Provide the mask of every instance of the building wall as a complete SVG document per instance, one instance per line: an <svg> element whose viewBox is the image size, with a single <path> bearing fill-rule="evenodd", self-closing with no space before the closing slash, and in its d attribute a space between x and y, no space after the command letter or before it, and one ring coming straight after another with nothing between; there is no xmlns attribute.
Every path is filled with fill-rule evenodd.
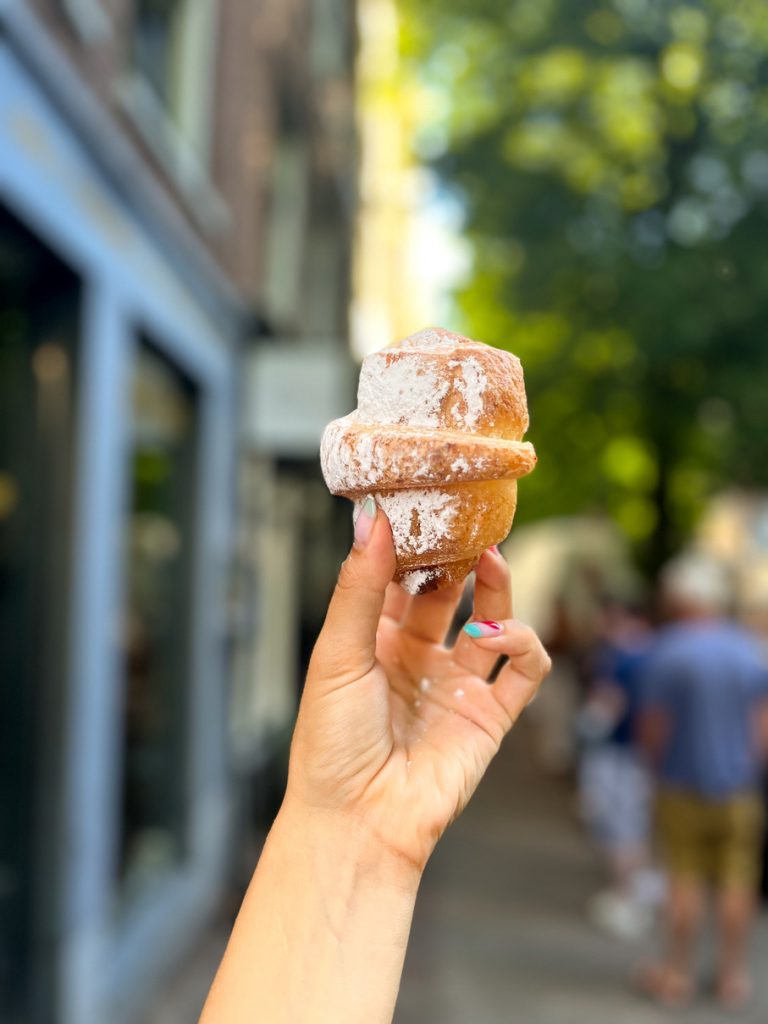
<svg viewBox="0 0 768 1024"><path fill-rule="evenodd" d="M45 752L45 762L27 782L29 847L40 854L34 870L18 855L14 863L28 888L17 910L25 920L24 949L0 926L0 982L8 947L25 961L10 1024L132 1024L214 910L235 844L233 811L252 779L233 777L235 699L252 710L253 726L242 738L241 763L255 767L270 733L289 729L306 648L310 645L350 529L319 478L314 425L293 451L238 436L237 408L254 400L241 372L248 349L288 354L282 387L309 351L343 373L356 179L353 71L355 40L352 0L210 0L211 21L192 40L195 54L211 44L209 71L189 81L189 96L202 103L210 85L211 120L204 179L159 128L147 99L127 77L135 14L144 0L0 0L0 297L14 290L17 232L28 232L30 248L71 277L80 312L71 363L57 350L38 357L31 341L14 343L28 384L65 365L74 385L72 466L65 487L71 498L72 529L58 522L70 563L57 601L66 656L58 659L57 704L48 701L45 675L16 676L45 711L43 725L26 716L22 744ZM142 864L155 887L121 885L121 842L126 833L126 737L132 728L130 703L143 653L131 602L132 545L149 535L149 554L172 559L180 548L173 522L158 523L137 506L137 438L149 437L153 386L168 373L191 399L198 473L181 498L193 525L181 535L191 554L190 614L168 644L183 650L184 665L174 676L181 714L174 715L174 770L164 773L184 800L180 859L170 863L148 828ZM0 532L24 506L24 496L0 445ZM243 602L242 647L232 625L231 580L238 559L252 600ZM9 409L0 407L0 438L18 429ZM347 389L340 388L327 419L346 411ZM149 745L142 736L132 747L140 768ZM310 389L315 409L321 404L317 376ZM237 507L237 476L248 501ZM0 315L0 350L9 324ZM148 608L143 623L164 618ZM185 0L202 11L208 0Z"/></svg>
<svg viewBox="0 0 768 1024"><path fill-rule="evenodd" d="M306 151L302 177L296 174L298 194L289 206L307 216L295 233L308 247L293 256L294 266L281 266L279 273L296 275L301 288L312 274L311 236L314 226L331 223L338 240L351 233L356 172L353 95L355 30L353 0L186 0L191 6L210 7L211 60L193 75L201 96L210 93L209 151L200 158L201 180L196 187L173 170L174 160L160 155L162 128L150 129L150 119L137 109L128 84L133 63L135 17L142 0L30 0L60 48L135 147L172 202L234 284L278 328L312 327L312 316L288 317L270 284L270 261L284 257L273 218L284 211L275 207L276 174L281 174L280 149L287 138L298 137ZM350 260L342 245L334 288L342 291L342 309ZM72 15L73 10L102 12L102 28L88 33L88 18ZM345 332L345 316L336 316L336 326Z"/></svg>

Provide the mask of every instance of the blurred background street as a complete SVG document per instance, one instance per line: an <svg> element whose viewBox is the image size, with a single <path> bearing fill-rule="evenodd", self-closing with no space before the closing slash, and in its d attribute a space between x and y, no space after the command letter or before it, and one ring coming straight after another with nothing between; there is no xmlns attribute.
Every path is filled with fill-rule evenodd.
<svg viewBox="0 0 768 1024"><path fill-rule="evenodd" d="M654 954L649 940L627 945L597 931L585 921L585 908L600 879L592 848L587 844L575 814L571 787L542 775L531 761L530 735L524 730L512 737L490 769L476 799L446 837L430 865L418 906L396 1020L397 1024L459 1024L471 1020L484 1024L518 1020L522 1024L660 1024L671 1019L689 1024L714 1024L724 1019L722 1013L701 1000L690 1011L662 1012L633 990L632 979L636 967ZM739 1018L754 1024L765 1019L768 995L762 982L755 1005ZM768 954L768 926L762 921L753 956L757 966ZM711 949L701 947L703 975L711 968Z"/></svg>
<svg viewBox="0 0 768 1024"><path fill-rule="evenodd" d="M652 953L649 941L627 945L597 931L586 922L584 911L591 893L601 882L593 851L585 840L575 812L571 787L540 773L531 759L531 733L523 727L507 744L492 766L470 807L446 835L429 866L421 890L394 1024L496 1024L509 1020L525 1024L660 1024L671 1019L686 1024L715 1024L724 1018L702 1000L688 1012L663 1013L632 989L633 969ZM218 964L229 929L225 922L211 931L144 1024L182 1024L192 1018L205 995L207 980ZM756 1024L767 1019L768 991L762 978L754 1007L737 1019ZM768 921L762 920L752 958L757 968L768 954ZM701 947L702 967L711 964L711 948Z"/></svg>
<svg viewBox="0 0 768 1024"><path fill-rule="evenodd" d="M424 882L396 1019L399 1023L656 1021L661 1013L626 987L631 967L657 949L664 889L650 822L651 783L638 737L646 657L673 611L659 596L663 566L682 553L718 570L687 583L745 629L743 649L768 651L768 246L768 7L755 0L0 0L0 847L0 1021L4 1024L177 1024L195 1019L284 785L288 745L309 654L351 535L350 504L329 496L319 469L318 442L325 423L354 408L358 364L364 356L433 322L517 353L524 366L538 470L521 483L516 525L502 552L512 566L517 614L537 628L554 659L553 674L469 809L439 850ZM702 1001L677 1020L718 1021L723 1015ZM756 964L768 951L764 912L750 956ZM766 1020L765 987L742 1020Z"/></svg>

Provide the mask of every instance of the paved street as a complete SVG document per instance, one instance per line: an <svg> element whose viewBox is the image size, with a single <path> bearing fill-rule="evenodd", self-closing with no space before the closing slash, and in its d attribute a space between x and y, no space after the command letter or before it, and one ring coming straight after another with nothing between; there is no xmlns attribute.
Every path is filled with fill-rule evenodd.
<svg viewBox="0 0 768 1024"><path fill-rule="evenodd" d="M603 937L585 922L583 908L600 881L593 858L576 822L569 787L543 778L530 765L523 730L513 736L490 770L469 810L445 837L427 872L418 904L395 1024L658 1024L668 1020L678 1024L719 1024L725 1017L702 1000L688 1013L664 1014L631 992L625 982L632 966L645 951ZM222 949L224 930L211 931L194 958L143 1024L192 1024ZM736 1018L742 1024L764 1024L768 1017L768 978L753 1010ZM760 925L756 964L768 961L768 926L764 918Z"/></svg>
<svg viewBox="0 0 768 1024"><path fill-rule="evenodd" d="M514 735L489 771L471 806L442 842L422 886L395 1024L642 1024L671 1020L679 1024L715 1024L725 1017L702 1000L688 1013L665 1014L633 994L625 982L634 964L650 951L605 938L584 921L584 905L601 880L573 813L573 798L567 786L541 777L530 765L524 732ZM737 1018L744 1024L763 1024L768 1018L768 994L764 986L758 1006ZM765 964L768 953L768 927L761 921L757 961Z"/></svg>

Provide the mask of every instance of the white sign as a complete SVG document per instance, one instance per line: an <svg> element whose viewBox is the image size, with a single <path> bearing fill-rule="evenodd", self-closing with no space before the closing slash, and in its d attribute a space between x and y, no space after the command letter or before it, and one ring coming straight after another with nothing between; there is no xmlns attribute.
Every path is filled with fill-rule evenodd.
<svg viewBox="0 0 768 1024"><path fill-rule="evenodd" d="M246 369L242 399L243 407L243 439L245 444L261 452L279 457L310 458L317 455L322 432L327 422L351 411L355 404L354 365L347 349L341 343L325 340L293 342L286 340L278 343L264 343L246 355Z"/></svg>

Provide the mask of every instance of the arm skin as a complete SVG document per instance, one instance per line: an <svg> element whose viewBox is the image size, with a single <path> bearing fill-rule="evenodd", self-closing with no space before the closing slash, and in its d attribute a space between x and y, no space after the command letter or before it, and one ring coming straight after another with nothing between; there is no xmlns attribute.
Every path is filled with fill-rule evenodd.
<svg viewBox="0 0 768 1024"><path fill-rule="evenodd" d="M381 1024L392 1020L421 871L389 852L359 823L315 815L304 808L285 804L275 822L248 891L202 1019L207 1024L214 1022L269 1024L280 1022L346 1022Z"/></svg>
<svg viewBox="0 0 768 1024"><path fill-rule="evenodd" d="M764 769L768 768L768 698L762 698L757 705L755 715L757 755Z"/></svg>
<svg viewBox="0 0 768 1024"><path fill-rule="evenodd" d="M533 696L550 663L534 632L513 619L507 565L497 552L485 552L477 569L474 618L501 623L492 636L474 639L463 631L451 650L443 644L463 588L453 587L411 599L394 583L395 560L389 523L368 501L355 528L355 545L344 565L313 655L293 737L287 793L250 885L201 1018L201 1024L384 1024L392 1019L417 891L424 866L439 837L465 806L511 725ZM492 685L486 681L500 654L509 659Z"/></svg>
<svg viewBox="0 0 768 1024"><path fill-rule="evenodd" d="M661 708L650 708L641 715L638 725L637 738L640 747L645 754L652 771L659 771L669 741L670 727L669 717Z"/></svg>

